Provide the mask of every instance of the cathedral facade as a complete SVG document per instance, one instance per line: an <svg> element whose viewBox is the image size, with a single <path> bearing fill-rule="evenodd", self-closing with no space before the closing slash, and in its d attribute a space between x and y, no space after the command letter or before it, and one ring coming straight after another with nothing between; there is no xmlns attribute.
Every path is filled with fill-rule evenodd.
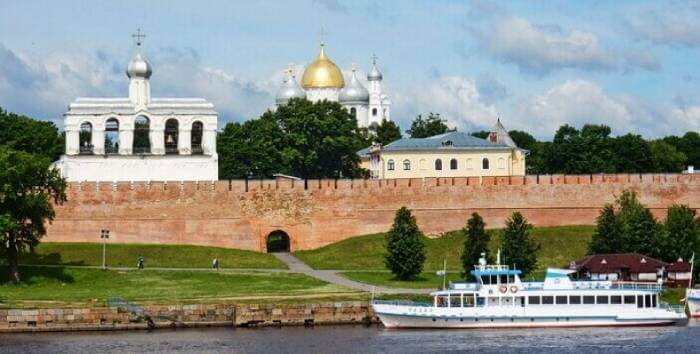
<svg viewBox="0 0 700 354"><path fill-rule="evenodd" d="M390 112L391 102L383 87L383 76L376 65L376 58L373 58L372 67L366 78L367 88L357 76L357 70L353 67L350 77L346 80L341 70L327 55L325 51L325 45L321 43L318 57L311 63L307 65L301 78L301 84L297 81L294 73L291 69L287 71L285 79L276 96L276 106L286 104L291 98L304 98L314 102L324 100L338 102L356 117L359 127L369 127L382 121L391 119Z"/></svg>
<svg viewBox="0 0 700 354"><path fill-rule="evenodd" d="M201 98L151 98L150 78L152 74L152 66L138 50L126 69L126 73L129 79L128 98L76 98L64 115L66 146L65 154L54 164L68 181L211 181L218 179L218 158L216 150L216 140L218 115L211 103Z"/></svg>

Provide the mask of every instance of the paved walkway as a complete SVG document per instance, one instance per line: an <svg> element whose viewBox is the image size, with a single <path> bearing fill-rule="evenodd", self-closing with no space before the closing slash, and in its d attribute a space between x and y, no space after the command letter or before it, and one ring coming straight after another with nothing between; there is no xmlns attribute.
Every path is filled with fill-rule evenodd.
<svg viewBox="0 0 700 354"><path fill-rule="evenodd" d="M368 292L391 294L426 294L435 290L431 289L390 288L372 285L351 280L345 277L341 276L337 270L315 270L313 269L290 253L273 253L276 257L287 265L290 271L300 273L337 285L357 290Z"/></svg>

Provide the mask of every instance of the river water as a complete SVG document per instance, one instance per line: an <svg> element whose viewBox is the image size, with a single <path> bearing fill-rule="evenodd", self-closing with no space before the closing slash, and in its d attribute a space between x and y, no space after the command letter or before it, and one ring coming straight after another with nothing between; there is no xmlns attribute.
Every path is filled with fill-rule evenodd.
<svg viewBox="0 0 700 354"><path fill-rule="evenodd" d="M225 352L230 353L416 353L469 352L506 354L511 353L577 353L700 353L700 325L692 322L687 326L666 327L550 329L478 330L386 330L378 326L330 326L245 329L224 328L110 332L0 334L0 353L120 353L124 352L203 353Z"/></svg>

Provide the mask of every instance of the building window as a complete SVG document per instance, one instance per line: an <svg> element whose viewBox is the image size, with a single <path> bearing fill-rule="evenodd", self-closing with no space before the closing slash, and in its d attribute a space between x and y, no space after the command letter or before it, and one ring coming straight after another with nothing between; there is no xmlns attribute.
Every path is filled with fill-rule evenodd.
<svg viewBox="0 0 700 354"><path fill-rule="evenodd" d="M203 123L198 121L192 123L191 138L191 154L203 154L202 142L203 140Z"/></svg>
<svg viewBox="0 0 700 354"><path fill-rule="evenodd" d="M499 157L498 162L499 169L505 169L505 160L504 158L500 158Z"/></svg>
<svg viewBox="0 0 700 354"><path fill-rule="evenodd" d="M376 118L377 114L377 108L373 108L372 111L372 116L375 116Z"/></svg>
<svg viewBox="0 0 700 354"><path fill-rule="evenodd" d="M119 153L119 121L115 118L109 118L105 124L105 137L104 146L105 154L115 154Z"/></svg>
<svg viewBox="0 0 700 354"><path fill-rule="evenodd" d="M150 122L148 118L144 116L138 116L135 120L134 124L133 151L134 154L147 154L151 152L151 145L149 133L150 133Z"/></svg>
<svg viewBox="0 0 700 354"><path fill-rule="evenodd" d="M486 158L485 157L482 161L482 168L483 170L487 170L490 168L489 164L490 166L489 160Z"/></svg>
<svg viewBox="0 0 700 354"><path fill-rule="evenodd" d="M165 124L164 136L165 154L178 154L179 122L175 119L168 119Z"/></svg>
<svg viewBox="0 0 700 354"><path fill-rule="evenodd" d="M393 171L395 168L395 164L393 159L391 159L387 161L387 168L389 171Z"/></svg>
<svg viewBox="0 0 700 354"><path fill-rule="evenodd" d="M84 122L80 125L79 138L79 154L93 154L92 135L92 124L88 122Z"/></svg>
<svg viewBox="0 0 700 354"><path fill-rule="evenodd" d="M350 112L355 118L356 116L356 109L357 108L353 107L351 109L350 107Z"/></svg>
<svg viewBox="0 0 700 354"><path fill-rule="evenodd" d="M435 170L442 170L442 163L441 159L436 159L435 162Z"/></svg>
<svg viewBox="0 0 700 354"><path fill-rule="evenodd" d="M457 170L458 168L458 161L454 158L450 160L450 169L453 170Z"/></svg>
<svg viewBox="0 0 700 354"><path fill-rule="evenodd" d="M406 159L403 162L403 169L405 170L409 170L411 169L411 165L410 160Z"/></svg>

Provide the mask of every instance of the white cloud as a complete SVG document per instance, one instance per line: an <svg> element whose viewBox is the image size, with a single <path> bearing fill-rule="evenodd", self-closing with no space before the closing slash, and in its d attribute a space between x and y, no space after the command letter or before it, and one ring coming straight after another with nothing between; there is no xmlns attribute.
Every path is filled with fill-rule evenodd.
<svg viewBox="0 0 700 354"><path fill-rule="evenodd" d="M472 131L491 126L495 122L497 115L496 106L485 102L484 98L477 88L477 84L475 80L459 76L449 76L438 78L428 83L413 87L401 92L392 93L394 111L393 116L395 120L399 120L402 126L409 127L411 121L418 114L426 115L430 112L440 113L441 117L447 120L448 125L457 127L461 131Z"/></svg>
<svg viewBox="0 0 700 354"><path fill-rule="evenodd" d="M551 139L555 131L562 125L567 124L579 127L587 123L609 125L615 134L625 134L630 132L652 138L672 134L679 134L700 128L700 107L693 107L682 109L667 105L661 105L650 103L638 97L630 96L614 96L607 93L597 84L586 80L570 80L553 87L542 94L527 98L515 111L516 120L514 127L530 132L542 139Z"/></svg>
<svg viewBox="0 0 700 354"><path fill-rule="evenodd" d="M479 43L480 49L496 59L504 62L516 64L521 71L539 74L545 74L555 69L570 68L576 68L586 70L608 70L623 69L627 70L638 67L653 70L660 66L653 55L645 55L641 60L636 56L630 55L607 48L602 45L597 35L593 33L574 29L566 32L557 27L535 25L523 18L514 16L491 17L485 22L485 26L476 26L472 29Z"/></svg>
<svg viewBox="0 0 700 354"><path fill-rule="evenodd" d="M697 19L700 18L700 7L697 2L666 2L660 7L649 9L643 12L633 12L627 21L627 26L636 38L648 41L655 44L668 45L675 45L700 46L700 24Z"/></svg>

